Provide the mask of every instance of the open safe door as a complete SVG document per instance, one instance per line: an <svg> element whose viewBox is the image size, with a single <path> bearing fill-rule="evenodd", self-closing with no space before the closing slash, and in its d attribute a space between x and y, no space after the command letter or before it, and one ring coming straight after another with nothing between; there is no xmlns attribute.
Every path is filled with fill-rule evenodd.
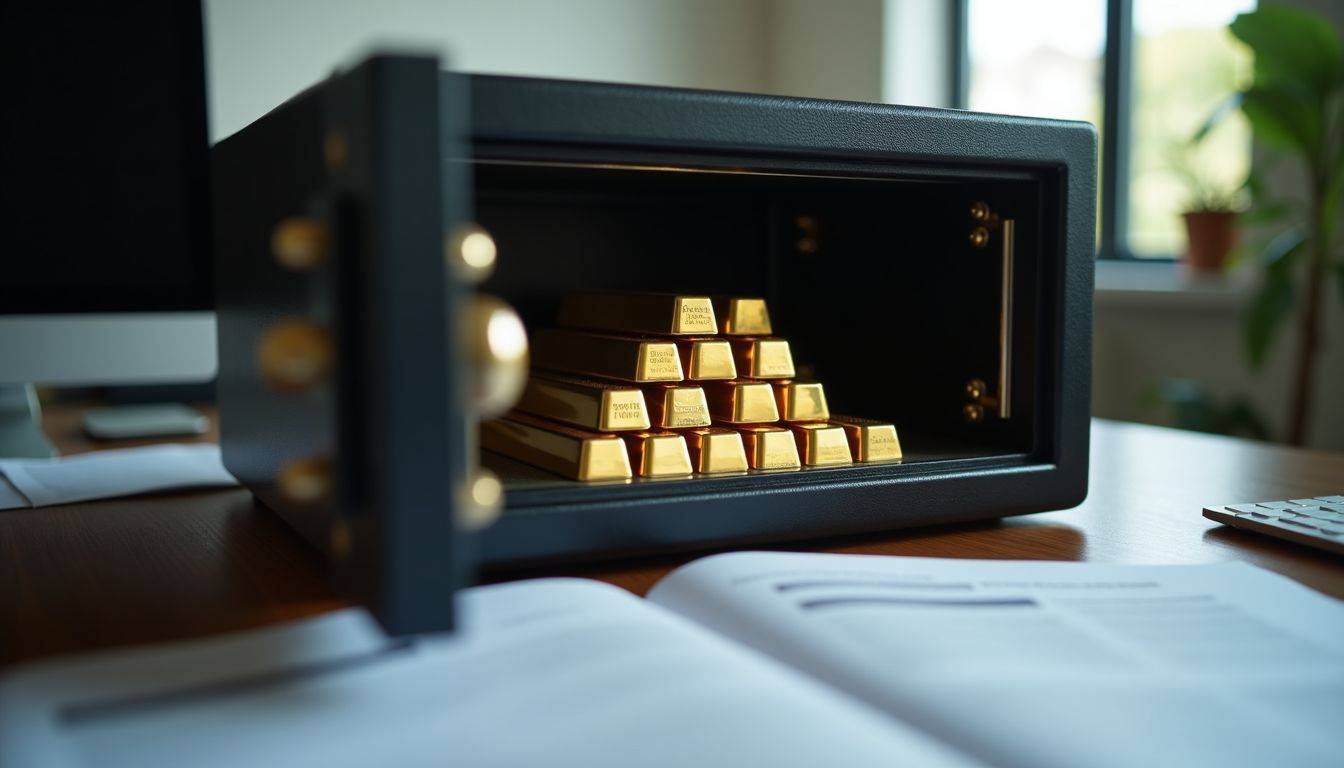
<svg viewBox="0 0 1344 768"><path fill-rule="evenodd" d="M487 361L493 348L503 356L493 391L508 390L508 371L525 369L526 340L521 324L506 306L473 296L471 284L493 259L493 242L470 228L466 181L441 162L443 153L463 144L465 117L433 58L375 57L302 93L213 149L212 166L219 319L221 444L226 467L267 506L328 555L338 581L394 635L451 628L453 591L470 571L471 552L460 534L493 518L503 502L500 482L477 468L474 421L485 403L473 399L470 361L450 361L450 351L467 349L491 327L495 344L481 351Z"/></svg>

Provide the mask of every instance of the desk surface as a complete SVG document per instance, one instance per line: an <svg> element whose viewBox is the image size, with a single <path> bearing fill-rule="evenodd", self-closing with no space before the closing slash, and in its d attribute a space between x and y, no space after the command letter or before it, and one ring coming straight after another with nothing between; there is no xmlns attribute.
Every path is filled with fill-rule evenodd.
<svg viewBox="0 0 1344 768"><path fill-rule="evenodd" d="M35 658L140 643L189 638L307 616L345 605L327 584L320 556L242 490L170 494L0 513L0 667ZM1243 559L1294 578L1325 593L1344 598L1344 559L1212 523L1199 514L1204 504L1304 497L1344 491L1344 456L1150 427L1097 420L1093 424L1090 498L1078 508L987 523L933 527L880 535L815 542L804 548L835 552L973 558L1068 560L1134 563L1193 563ZM506 574L508 578L564 574L602 579L643 595L664 573L699 554ZM78 432L79 408L49 409L46 430L66 454L112 445L92 443Z"/></svg>

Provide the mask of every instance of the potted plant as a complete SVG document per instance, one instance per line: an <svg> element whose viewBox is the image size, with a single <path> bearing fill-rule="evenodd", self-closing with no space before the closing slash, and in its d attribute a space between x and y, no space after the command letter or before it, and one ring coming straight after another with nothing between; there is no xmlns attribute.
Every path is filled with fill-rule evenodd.
<svg viewBox="0 0 1344 768"><path fill-rule="evenodd" d="M1206 133L1202 132L1186 146L1173 153L1172 168L1183 180L1190 196L1182 215L1187 235L1187 246L1183 261L1193 273L1216 273L1222 271L1229 255L1237 244L1239 230L1238 218L1242 209L1243 186L1232 187L1212 178L1201 172L1191 156Z"/></svg>
<svg viewBox="0 0 1344 768"><path fill-rule="evenodd" d="M1271 198L1262 180L1253 176L1247 183L1259 219L1279 222L1281 229L1259 256L1262 283L1246 314L1244 325L1246 347L1251 365L1260 367L1280 328L1296 313L1297 333L1287 441L1298 446L1306 441L1322 333L1322 316L1331 281L1344 301L1344 263L1336 240L1344 214L1344 45L1335 29L1323 17L1283 6L1267 6L1238 16L1229 26L1231 33L1251 48L1254 59L1253 82L1212 115L1201 134L1237 108L1248 118L1255 139L1263 146L1291 156L1302 167L1305 190L1276 189ZM1299 199L1284 196L1294 192L1304 193Z"/></svg>

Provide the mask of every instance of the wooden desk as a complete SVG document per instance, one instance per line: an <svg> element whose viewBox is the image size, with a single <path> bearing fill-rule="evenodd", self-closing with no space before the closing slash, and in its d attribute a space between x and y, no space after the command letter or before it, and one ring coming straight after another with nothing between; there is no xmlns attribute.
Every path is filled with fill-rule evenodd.
<svg viewBox="0 0 1344 768"><path fill-rule="evenodd" d="M327 585L320 557L270 513L254 504L248 491L234 490L164 495L0 513L0 667L35 658L131 644L188 638L306 616L345 605ZM937 527L869 537L814 542L810 548L834 552L977 558L1072 560L1135 563L1192 563L1241 559L1281 572L1325 593L1344 598L1344 559L1211 523L1199 515L1203 504L1311 496L1344 491L1344 456L1100 420L1093 424L1091 490L1087 503L1075 509L980 524ZM693 556L508 574L500 578L564 574L603 579L642 595L667 571ZM98 448L79 433L79 409L56 408L46 418L47 431L66 454Z"/></svg>

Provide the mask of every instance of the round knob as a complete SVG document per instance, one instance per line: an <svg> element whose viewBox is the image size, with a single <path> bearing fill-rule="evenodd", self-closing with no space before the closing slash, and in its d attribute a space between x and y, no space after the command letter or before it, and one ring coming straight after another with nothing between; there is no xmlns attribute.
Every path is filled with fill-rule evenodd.
<svg viewBox="0 0 1344 768"><path fill-rule="evenodd" d="M984 381L977 379L973 379L966 384L965 389L966 395L970 400L977 401L985 397L988 391L987 386Z"/></svg>
<svg viewBox="0 0 1344 768"><path fill-rule="evenodd" d="M287 269L298 272L312 269L326 260L329 244L328 233L323 225L314 220L305 218L289 218L281 221L272 232L271 245L272 253L279 264Z"/></svg>
<svg viewBox="0 0 1344 768"><path fill-rule="evenodd" d="M485 294L474 298L468 323L469 343L473 373L473 400L476 408L484 418L499 415L507 411L517 401L527 380L528 364L528 343L524 324L512 308L497 298Z"/></svg>
<svg viewBox="0 0 1344 768"><path fill-rule="evenodd" d="M283 466L277 478L277 486L284 498L292 503L305 505L318 503L326 499L331 491L331 470L330 461L320 458L302 458L290 461Z"/></svg>
<svg viewBox="0 0 1344 768"><path fill-rule="evenodd" d="M280 320L263 333L258 344L258 365L262 375L272 388L285 392L297 392L302 391L325 379L331 371L334 355L328 332L306 320Z"/></svg>
<svg viewBox="0 0 1344 768"><path fill-rule="evenodd" d="M984 418L984 408L978 404L968 403L963 406L963 416L966 421L970 423L980 423Z"/></svg>
<svg viewBox="0 0 1344 768"><path fill-rule="evenodd" d="M986 227L981 226L973 228L969 235L969 240L971 245L976 248L983 248L988 244L989 238L989 232Z"/></svg>
<svg viewBox="0 0 1344 768"><path fill-rule="evenodd" d="M483 282L492 274L497 258L497 248L495 242L488 232L474 224L459 228L447 242L447 258L462 279L473 284Z"/></svg>
<svg viewBox="0 0 1344 768"><path fill-rule="evenodd" d="M980 222L985 222L990 219L991 211L987 203L983 201L975 201L970 208L970 215L973 220Z"/></svg>
<svg viewBox="0 0 1344 768"><path fill-rule="evenodd" d="M504 495L503 484L495 474L486 469L477 469L464 488L464 494L458 509L457 519L461 527L470 531L480 530L489 526L495 522L502 512Z"/></svg>

